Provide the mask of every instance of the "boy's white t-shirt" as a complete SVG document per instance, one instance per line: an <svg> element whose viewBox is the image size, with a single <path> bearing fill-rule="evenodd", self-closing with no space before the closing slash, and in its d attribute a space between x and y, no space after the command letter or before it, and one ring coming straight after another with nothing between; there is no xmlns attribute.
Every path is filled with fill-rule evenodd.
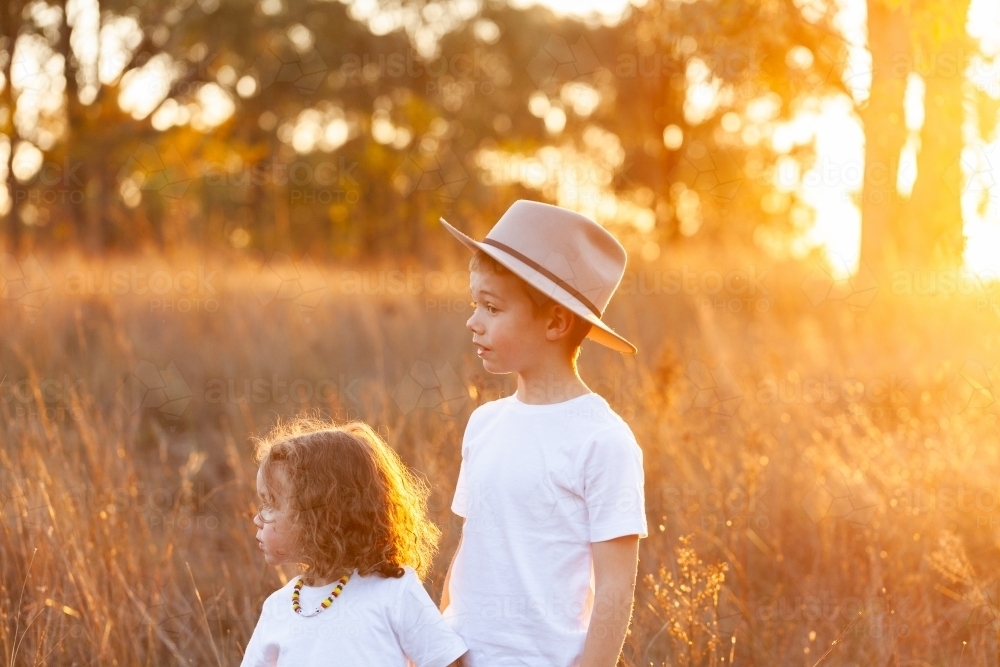
<svg viewBox="0 0 1000 667"><path fill-rule="evenodd" d="M591 543L628 535L647 536L642 453L630 429L599 394L589 393L567 401L545 405L525 404L513 395L481 406L471 415L463 440L461 469L451 510L466 518L461 545L452 566L445 618L470 648L463 660L465 667L500 667L504 666L571 667L580 662L592 610L594 590Z"/></svg>
<svg viewBox="0 0 1000 667"><path fill-rule="evenodd" d="M458 635L446 624L412 568L406 567L402 578L386 578L376 575L360 576L355 572L331 606L314 616L306 617L293 612L291 597L297 576L265 600L260 618L248 644L241 667L405 667L410 664L420 667L446 667L466 651L466 646ZM308 613L317 608L333 589L332 585L321 587L302 587L299 605Z"/></svg>

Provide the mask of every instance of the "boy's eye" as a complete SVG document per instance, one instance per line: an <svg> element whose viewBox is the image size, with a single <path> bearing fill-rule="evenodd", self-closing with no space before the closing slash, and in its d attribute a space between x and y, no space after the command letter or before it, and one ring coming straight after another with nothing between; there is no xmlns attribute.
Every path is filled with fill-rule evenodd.
<svg viewBox="0 0 1000 667"><path fill-rule="evenodd" d="M486 303L483 307L491 314L495 314L497 312L497 308L490 303ZM471 300L470 305L474 311L479 304L474 300Z"/></svg>

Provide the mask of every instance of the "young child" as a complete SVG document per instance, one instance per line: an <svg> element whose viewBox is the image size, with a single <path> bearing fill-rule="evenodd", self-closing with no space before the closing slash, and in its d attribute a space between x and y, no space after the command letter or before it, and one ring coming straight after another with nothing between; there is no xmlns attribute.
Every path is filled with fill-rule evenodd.
<svg viewBox="0 0 1000 667"><path fill-rule="evenodd" d="M257 540L268 565L298 564L304 572L267 598L242 662L243 667L285 666L398 667L441 667L455 665L467 646L443 620L420 581L433 556L439 531L425 516L427 490L368 425L355 421L339 425L301 418L278 427L257 445L257 489L263 506L254 519Z"/></svg>
<svg viewBox="0 0 1000 667"><path fill-rule="evenodd" d="M642 453L629 427L600 396L590 391L577 374L576 359L584 336L626 354L636 349L599 319L624 274L626 251L606 230L582 215L547 204L521 200L512 205L481 243L440 220L454 236L475 252L470 265L474 311L467 324L486 372L518 374L516 394L482 405L472 413L463 438L461 467L451 510L465 518L461 540L447 575L442 602L444 616L470 649L461 662L466 667L528 666L537 667L615 667L631 616L640 537L646 537Z"/></svg>

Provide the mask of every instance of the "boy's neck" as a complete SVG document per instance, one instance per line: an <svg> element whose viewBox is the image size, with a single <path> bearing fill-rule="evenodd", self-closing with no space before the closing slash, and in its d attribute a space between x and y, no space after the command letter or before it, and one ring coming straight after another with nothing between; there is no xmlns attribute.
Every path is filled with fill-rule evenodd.
<svg viewBox="0 0 1000 667"><path fill-rule="evenodd" d="M581 379L575 369L568 367L553 366L553 367L523 370L518 373L517 399L524 403L540 405L560 403L590 393L590 389Z"/></svg>

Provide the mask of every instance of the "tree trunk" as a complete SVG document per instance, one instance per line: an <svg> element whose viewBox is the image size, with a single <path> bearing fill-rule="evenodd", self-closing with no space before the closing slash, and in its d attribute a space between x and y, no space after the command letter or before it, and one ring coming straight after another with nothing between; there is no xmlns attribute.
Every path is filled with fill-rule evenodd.
<svg viewBox="0 0 1000 667"><path fill-rule="evenodd" d="M18 192L18 185L12 171L13 155L16 133L13 121L15 102L11 81L11 74L14 46L17 37L20 32L22 3L18 0L12 0L0 8L0 35L4 40L4 45L7 55L3 69L5 83L0 101L0 105L7 108L6 119L0 131L8 137L10 149L6 165L6 185L8 195L11 199L11 207L5 218L5 234L7 250L16 255L20 248L22 232L19 210L20 206L20 198Z"/></svg>
<svg viewBox="0 0 1000 667"><path fill-rule="evenodd" d="M961 204L963 180L960 158L964 145L962 128L965 118L965 72L970 45L964 28L970 0L957 0L949 3L934 3L934 7L925 8L926 15L917 27L918 70L925 82L926 88L924 104L925 118L921 134L921 146L917 161L917 177L907 213L904 232L906 260L914 269L949 269L962 267L965 242Z"/></svg>
<svg viewBox="0 0 1000 667"><path fill-rule="evenodd" d="M7 176L6 183L8 195L11 199L11 204L8 213L5 217L6 221L6 240L7 250L11 253L16 255L20 248L22 231L19 211L20 206L16 180L12 172L12 160L9 158L7 166Z"/></svg>
<svg viewBox="0 0 1000 667"><path fill-rule="evenodd" d="M896 186L900 154L907 135L904 119L904 98L912 54L909 18L902 7L887 7L884 0L867 0L869 45L872 55L872 82L869 100L860 113L865 135L865 162L861 209L862 226L861 259L880 283L884 283L899 264L901 251L897 230L897 222L901 206Z"/></svg>
<svg viewBox="0 0 1000 667"><path fill-rule="evenodd" d="M58 44L59 52L64 56L66 85L66 95L67 135L64 140L66 160L65 168L68 174L72 174L72 181L66 180L63 185L71 190L67 200L74 226L74 237L90 255L100 253L107 243L102 206L103 188L99 188L96 197L91 197L93 187L101 183L101 166L92 164L91 157L103 155L100 148L91 144L94 134L88 126L87 110L80 100L77 74L80 64L76 61L70 42L71 32L66 11L70 0L63 0L64 24Z"/></svg>

